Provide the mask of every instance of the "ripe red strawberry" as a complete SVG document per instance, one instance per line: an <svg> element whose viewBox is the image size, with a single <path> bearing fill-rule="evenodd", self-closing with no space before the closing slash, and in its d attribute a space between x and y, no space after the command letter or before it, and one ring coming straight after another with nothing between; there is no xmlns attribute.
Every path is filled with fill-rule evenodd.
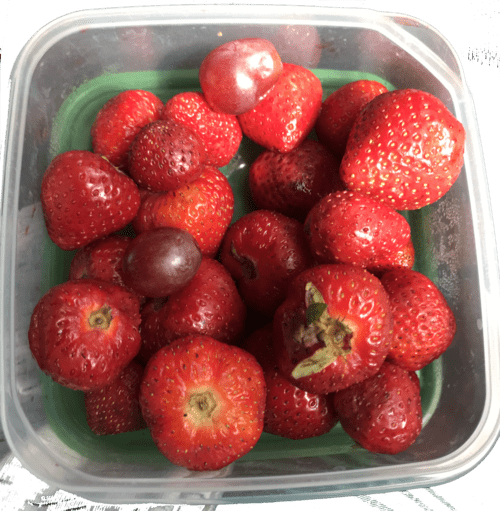
<svg viewBox="0 0 500 511"><path fill-rule="evenodd" d="M222 343L207 336L187 336L163 348L153 356L146 367L141 388L140 402L143 415L150 429L152 437L158 448L172 463L197 471L218 470L247 454L256 444L262 433L265 402L265 383L262 369L253 356L240 348Z"/></svg>
<svg viewBox="0 0 500 511"><path fill-rule="evenodd" d="M392 317L388 296L379 280L366 270L352 266L331 264L317 266L306 270L296 277L288 289L287 298L274 315L274 344L278 366L283 375L296 386L308 392L326 394L345 388L376 373L387 356L392 339Z"/></svg>
<svg viewBox="0 0 500 511"><path fill-rule="evenodd" d="M86 392L84 398L87 424L95 435L111 435L140 430L147 427L142 415L139 403L139 395L143 372L143 367L137 362L133 360L120 374L117 379L101 389Z"/></svg>
<svg viewBox="0 0 500 511"><path fill-rule="evenodd" d="M418 272L408 269L397 269L387 272L381 277L381 281L389 297L394 319L394 336L392 345L388 355L388 360L408 370L416 371L424 367L442 355L449 347L456 332L456 323L454 315L445 298L436 285L426 276Z"/></svg>
<svg viewBox="0 0 500 511"><path fill-rule="evenodd" d="M138 353L141 343L139 330L140 316L138 299L121 286L91 279L81 279L63 283L53 287L40 299L33 312L28 333L30 349L40 368L56 382L73 389L87 391L101 388L113 381Z"/></svg>
<svg viewBox="0 0 500 511"><path fill-rule="evenodd" d="M410 225L402 215L388 206L358 192L346 191L341 191L324 196L310 211L305 222L305 230L311 251L317 261L323 263L342 263L365 267L369 266L381 259L389 256L401 249L409 242L411 233Z"/></svg>
<svg viewBox="0 0 500 511"><path fill-rule="evenodd" d="M369 266L365 268L379 278L386 272L394 269L403 268L412 269L415 262L415 249L411 237L407 244L403 246L403 248L387 256L381 258L375 261Z"/></svg>
<svg viewBox="0 0 500 511"><path fill-rule="evenodd" d="M137 233L154 228L167 226L180 228L189 232L196 239L203 255L213 257L217 254L224 235L232 219L234 208L234 195L231 187L226 177L215 167L205 166L202 175L193 182L175 191L159 193L144 193L138 213L132 224Z"/></svg>
<svg viewBox="0 0 500 511"><path fill-rule="evenodd" d="M310 70L298 65L283 62L283 70L278 80L273 87L261 101L252 109L238 116L244 134L253 141L267 149L283 152L290 151L299 145L308 135L312 130L320 112L322 100L322 86L320 81Z"/></svg>
<svg viewBox="0 0 500 511"><path fill-rule="evenodd" d="M207 157L205 163L219 168L228 164L237 152L242 140L242 132L237 117L233 115L215 112L209 106L202 92L189 91L177 94L166 102L162 114L162 119L172 118L177 122L186 126L192 130L203 143Z"/></svg>
<svg viewBox="0 0 500 511"><path fill-rule="evenodd" d="M323 197L329 193L340 190L345 188L339 173L340 161L318 142L311 139L307 139L291 151L284 154L269 150L263 151L251 165L249 171L249 184L253 200L257 208L276 211L303 222L310 209Z"/></svg>
<svg viewBox="0 0 500 511"><path fill-rule="evenodd" d="M128 164L128 153L130 145L141 128L152 122L160 119L160 115L163 108L163 102L151 92L143 90L126 90L109 99L99 111L91 128L91 135L93 152L107 158L114 166L126 171Z"/></svg>
<svg viewBox="0 0 500 511"><path fill-rule="evenodd" d="M116 234L113 234L107 237L97 240L79 249L75 254L70 264L69 279L74 280L82 278L89 278L101 280L124 286L122 271L123 256L132 239L132 238Z"/></svg>
<svg viewBox="0 0 500 511"><path fill-rule="evenodd" d="M147 360L160 348L185 335L196 334L208 335L219 341L229 344L238 343L245 327L246 308L228 271L217 260L205 257L202 261L197 273L185 287L169 296L165 304L155 312L143 317L147 318L141 326L142 342L140 353L140 359ZM156 303L161 306L161 301Z"/></svg>
<svg viewBox="0 0 500 511"><path fill-rule="evenodd" d="M54 158L43 175L41 189L41 202L48 233L53 242L64 250L74 250L117 231L126 226L136 216L140 203L139 191L132 179L117 169L105 159L89 151L81 150L73 150L62 153Z"/></svg>
<svg viewBox="0 0 500 511"><path fill-rule="evenodd" d="M415 372L411 372L385 361L378 373L361 382L334 394L334 406L340 418L340 422L345 432L362 447L372 452L391 454L396 454L405 450L413 444L420 433L422 426L422 413L420 393L420 382Z"/></svg>
<svg viewBox="0 0 500 511"><path fill-rule="evenodd" d="M170 118L154 121L141 129L134 139L130 147L128 167L129 174L141 188L156 192L175 190L191 182L201 175L206 158L205 149L202 142L190 128L178 123Z"/></svg>
<svg viewBox="0 0 500 511"><path fill-rule="evenodd" d="M287 286L294 277L313 264L301 223L280 213L264 210L256 210L245 215L230 226L222 242L220 260L236 281L242 298L248 306L268 316L272 316L285 297Z"/></svg>
<svg viewBox="0 0 500 511"><path fill-rule="evenodd" d="M266 398L266 408L264 416L264 432L291 439L303 439L315 437L329 432L338 421L333 405L332 396L320 395L303 391L288 381L279 371L275 361L273 346L273 327L271 323L266 326L257 330L240 346L254 355L263 368L267 391Z"/></svg>
<svg viewBox="0 0 500 511"><path fill-rule="evenodd" d="M387 88L379 82L372 80L358 80L344 85L332 93L324 100L320 114L315 125L315 129L318 140L334 154L341 159L344 154L349 134L357 116L368 103L377 96L387 91Z"/></svg>
<svg viewBox="0 0 500 511"><path fill-rule="evenodd" d="M381 94L372 100L356 119L350 134L340 170L341 176L349 189L364 193L398 210L408 210L417 209L435 202L449 190L458 177L463 163L465 131L463 126L438 98L426 92L412 89L404 89Z"/></svg>

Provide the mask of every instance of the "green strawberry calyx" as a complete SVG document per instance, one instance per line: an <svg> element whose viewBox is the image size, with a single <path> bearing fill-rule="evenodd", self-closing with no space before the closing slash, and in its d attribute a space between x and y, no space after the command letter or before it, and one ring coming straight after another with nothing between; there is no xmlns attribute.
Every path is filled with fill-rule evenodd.
<svg viewBox="0 0 500 511"><path fill-rule="evenodd" d="M107 330L110 326L113 318L111 308L105 305L99 309L94 311L89 315L88 320L89 326L94 329Z"/></svg>
<svg viewBox="0 0 500 511"><path fill-rule="evenodd" d="M319 343L323 345L310 356L304 359L296 365L292 372L292 377L296 379L305 377L319 372L334 362L339 356L346 357L351 351L350 341L352 337L352 332L342 320L331 316L328 312L328 307L321 293L310 281L305 287L306 320L306 324L300 324L293 334L294 341L306 348L313 346Z"/></svg>

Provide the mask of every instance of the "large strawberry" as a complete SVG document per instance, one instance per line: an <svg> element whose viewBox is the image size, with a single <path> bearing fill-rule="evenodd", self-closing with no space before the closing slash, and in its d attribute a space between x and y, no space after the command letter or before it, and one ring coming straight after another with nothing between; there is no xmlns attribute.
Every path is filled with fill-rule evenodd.
<svg viewBox="0 0 500 511"><path fill-rule="evenodd" d="M463 163L465 136L464 127L438 98L427 92L411 89L403 89L380 94L368 104L357 118L350 133L340 170L342 178L349 189L364 193L398 210L414 210L433 203L443 196L451 187L459 176Z"/></svg>
<svg viewBox="0 0 500 511"><path fill-rule="evenodd" d="M313 393L326 394L345 388L376 373L387 356L392 340L392 316L388 296L379 280L366 270L352 266L327 264L314 267L303 272L295 278L289 288L286 300L278 309L274 317L274 343L278 366L283 375L299 388Z"/></svg>
<svg viewBox="0 0 500 511"><path fill-rule="evenodd" d="M266 396L266 406L264 418L264 432L292 439L303 439L315 437L329 432L338 420L337 415L334 409L332 396L320 395L304 391L295 386L282 375L276 366L273 347L273 325L271 323L257 330L245 340L241 347L254 355L263 368L267 391Z"/></svg>
<svg viewBox="0 0 500 511"><path fill-rule="evenodd" d="M128 170L129 174L140 187L147 190L157 192L175 190L196 179L201 174L206 158L206 153L202 142L190 128L177 122L171 118L165 118L151 123L142 128L132 142L129 153Z"/></svg>
<svg viewBox="0 0 500 511"><path fill-rule="evenodd" d="M92 279L81 279L73 281L68 281L53 287L39 300L32 314L28 334L30 349L40 368L56 382L73 389L86 391L98 389L112 382L138 353L141 343L140 334L138 329L140 322L139 303L137 298L120 285Z"/></svg>
<svg viewBox="0 0 500 511"><path fill-rule="evenodd" d="M283 63L283 70L278 80L273 87L262 100L252 109L238 116L244 134L253 141L267 149L283 152L287 152L298 146L309 134L312 130L320 112L323 92L321 82L313 72L304 67L288 63Z"/></svg>
<svg viewBox="0 0 500 511"><path fill-rule="evenodd" d="M345 151L349 134L356 118L363 108L373 99L380 94L387 92L387 88L382 84L373 80L359 80L346 84L330 94L323 102L320 114L315 125L315 130L319 141L341 160Z"/></svg>
<svg viewBox="0 0 500 511"><path fill-rule="evenodd" d="M150 429L152 437L158 448L172 463L197 471L221 469L249 452L255 445L262 433L265 402L265 382L262 369L254 357L240 348L222 343L207 336L187 336L163 348L152 357L146 367L141 388L140 402L143 415Z"/></svg>
<svg viewBox="0 0 500 511"><path fill-rule="evenodd" d="M143 366L133 359L114 381L100 389L86 392L84 398L87 424L93 433L97 435L111 435L140 430L147 427L142 415L139 403L139 395L143 372Z"/></svg>
<svg viewBox="0 0 500 511"><path fill-rule="evenodd" d="M143 193L140 207L137 216L132 222L134 229L138 233L158 227L177 227L187 231L196 239L203 255L213 257L217 254L224 235L232 219L234 208L234 195L231 187L227 179L217 168L210 166L205 166L202 174L199 178L175 191L159 193Z"/></svg>
<svg viewBox="0 0 500 511"><path fill-rule="evenodd" d="M235 155L242 140L242 131L236 116L228 114L216 112L211 109L202 93L193 91L188 91L177 94L167 101L162 112L162 118L165 119L169 117L193 130L204 145L206 156L205 163L219 168L228 164Z"/></svg>
<svg viewBox="0 0 500 511"><path fill-rule="evenodd" d="M238 288L243 299L248 306L271 317L285 298L287 286L294 277L313 264L301 223L280 213L264 210L257 210L246 214L229 227L222 243L220 254L220 260L229 271L238 284Z"/></svg>
<svg viewBox="0 0 500 511"><path fill-rule="evenodd" d="M340 423L347 434L360 445L371 452L391 454L396 454L405 450L414 443L422 428L422 411L420 393L420 382L415 372L408 371L386 361L381 367L377 374L334 394L334 406L340 418Z"/></svg>
<svg viewBox="0 0 500 511"><path fill-rule="evenodd" d="M303 222L309 210L323 197L329 193L340 190L345 188L339 173L340 160L333 156L323 145L312 139L306 139L296 148L285 154L269 150L263 151L250 166L249 173L249 184L253 200L258 209L273 210L294 218Z"/></svg>
<svg viewBox="0 0 500 511"><path fill-rule="evenodd" d="M394 338L387 359L408 370L416 371L424 367L442 355L448 348L452 342L456 331L456 321L453 313L445 297L436 285L426 275L410 269L395 269L384 273L380 280L389 296L394 319Z"/></svg>
<svg viewBox="0 0 500 511"><path fill-rule="evenodd" d="M365 267L371 266L383 258L388 257L400 250L410 241L411 230L408 221L399 213L387 205L360 193L346 190L329 194L323 198L312 208L307 217L304 225L310 248L313 255L318 262L325 263L342 263Z"/></svg>
<svg viewBox="0 0 500 511"><path fill-rule="evenodd" d="M128 165L128 153L130 145L141 128L154 121L159 120L163 107L163 102L155 95L149 91L133 89L121 92L107 101L99 111L91 128L91 133L93 152L107 158L112 164L122 170L126 170Z"/></svg>
<svg viewBox="0 0 500 511"><path fill-rule="evenodd" d="M140 196L137 186L132 179L117 169L107 160L89 151L81 150L72 150L60 154L53 159L43 175L41 189L41 203L48 233L53 242L64 250L74 250L126 227L135 216L140 204Z"/></svg>
<svg viewBox="0 0 500 511"><path fill-rule="evenodd" d="M143 321L141 325L142 345L140 352L141 359L146 360L160 348L178 338L191 334L199 334L208 335L219 341L234 345L239 341L245 326L246 308L229 273L220 262L214 259L205 257L195 275L187 285L178 291L170 295L163 305L160 299L148 307L149 313L143 310Z"/></svg>

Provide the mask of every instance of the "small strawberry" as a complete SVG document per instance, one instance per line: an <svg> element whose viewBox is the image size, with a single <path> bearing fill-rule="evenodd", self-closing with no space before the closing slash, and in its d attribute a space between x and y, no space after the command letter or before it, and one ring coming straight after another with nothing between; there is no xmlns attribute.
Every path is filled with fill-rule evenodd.
<svg viewBox="0 0 500 511"><path fill-rule="evenodd" d="M178 123L171 118L167 118L150 123L140 130L131 144L129 153L128 172L139 187L156 192L175 190L191 182L201 175L206 158L205 149L202 142L190 128Z"/></svg>
<svg viewBox="0 0 500 511"><path fill-rule="evenodd" d="M74 250L126 227L135 216L140 206L140 196L136 184L127 176L102 157L85 150L72 150L60 154L53 159L43 175L41 189L41 203L48 233L53 242L64 250Z"/></svg>
<svg viewBox="0 0 500 511"><path fill-rule="evenodd" d="M314 267L299 274L289 286L287 297L274 316L274 344L278 366L282 374L297 387L310 393L327 394L345 388L376 373L387 356L392 340L392 317L388 296L379 280L365 270L354 266L329 264Z"/></svg>
<svg viewBox="0 0 500 511"><path fill-rule="evenodd" d="M258 209L264 209L276 211L303 222L310 209L323 197L329 193L341 190L345 188L339 173L340 161L318 142L312 139L307 139L291 151L284 154L269 150L263 151L250 166L249 173L249 185L253 200Z"/></svg>
<svg viewBox="0 0 500 511"><path fill-rule="evenodd" d="M232 219L234 208L234 195L231 187L226 177L215 167L205 166L202 174L199 178L175 191L159 193L143 193L142 200L137 216L131 223L137 233L159 227L177 227L188 231L196 240L203 255L211 257L216 256L225 233Z"/></svg>
<svg viewBox="0 0 500 511"><path fill-rule="evenodd" d="M263 368L267 391L266 398L266 408L264 418L264 432L291 439L303 439L315 437L329 432L338 421L333 405L332 396L319 395L303 391L288 381L279 371L274 360L273 341L273 328L272 323L254 332L241 346L254 355Z"/></svg>
<svg viewBox="0 0 500 511"><path fill-rule="evenodd" d="M422 413L420 393L420 382L415 372L411 372L385 361L378 373L364 380L334 394L334 406L340 418L340 422L345 432L362 447L372 452L391 454L397 454L407 449L413 444L420 433L422 426Z"/></svg>
<svg viewBox="0 0 500 511"><path fill-rule="evenodd" d="M418 272L408 269L397 269L386 272L381 278L381 282L389 296L394 320L394 339L387 359L408 370L415 371L421 369L442 355L449 347L456 332L456 323L454 315L444 296L434 283L426 276Z"/></svg>
<svg viewBox="0 0 500 511"><path fill-rule="evenodd" d="M97 435L111 435L140 430L147 427L142 415L139 403L139 395L143 372L143 367L137 362L133 360L120 374L117 379L101 389L86 392L84 396L87 423L93 433Z"/></svg>
<svg viewBox="0 0 500 511"><path fill-rule="evenodd" d="M77 250L70 264L69 279L74 280L82 278L90 278L113 283L124 286L122 270L123 256L132 239L129 237L115 234L106 237L95 241Z"/></svg>
<svg viewBox="0 0 500 511"><path fill-rule="evenodd" d="M350 133L340 170L341 176L349 189L364 193L398 210L414 210L433 203L443 196L451 187L458 177L463 164L465 133L464 127L438 98L427 92L411 89L403 89L380 94L368 104L357 118Z"/></svg>
<svg viewBox="0 0 500 511"><path fill-rule="evenodd" d="M246 214L229 227L223 240L220 255L220 259L236 281L242 298L248 306L271 317L285 298L287 286L295 276L313 264L301 223L280 213L264 210L257 210Z"/></svg>
<svg viewBox="0 0 500 511"><path fill-rule="evenodd" d="M141 343L139 330L140 316L138 299L121 286L91 279L71 280L53 287L39 300L32 313L28 335L31 351L40 368L56 382L72 389L86 391L98 389L112 382L138 353Z"/></svg>
<svg viewBox="0 0 500 511"><path fill-rule="evenodd" d="M313 129L321 108L323 90L320 80L309 69L293 64L283 62L283 70L278 80L273 87L262 100L252 109L238 116L242 128L243 134L264 148L281 152L288 152L298 146L309 134Z"/></svg>
<svg viewBox="0 0 500 511"><path fill-rule="evenodd" d="M372 80L358 80L344 85L332 93L324 100L320 114L315 125L315 130L319 141L333 153L337 157L341 159L345 151L348 137L355 120L357 116L368 103L377 96L387 91L387 88L379 82Z"/></svg>
<svg viewBox="0 0 500 511"><path fill-rule="evenodd" d="M407 244L403 246L403 248L389 255L379 259L370 264L366 269L379 278L386 272L394 269L403 268L412 269L415 262L415 249L411 237Z"/></svg>
<svg viewBox="0 0 500 511"><path fill-rule="evenodd" d="M151 92L143 90L126 90L116 95L106 102L99 111L91 128L91 135L93 152L106 158L116 167L126 171L128 164L128 153L130 145L141 128L152 122L160 119L160 115L163 108L163 102Z"/></svg>
<svg viewBox="0 0 500 511"><path fill-rule="evenodd" d="M234 344L238 342L245 328L246 308L228 271L217 260L205 257L202 261L197 273L185 287L169 296L165 304L158 309L141 327L141 332L145 332L142 338L142 346L140 352L140 358L145 361L160 348L183 336L194 334L207 335L227 344ZM160 300L156 305L162 305Z"/></svg>
<svg viewBox="0 0 500 511"><path fill-rule="evenodd" d="M327 195L323 198L312 208L307 217L304 225L306 234L312 254L319 263L341 263L364 267L370 266L382 258L387 257L404 247L410 240L411 230L407 220L399 213L388 206L358 192L346 191L341 191Z"/></svg>
<svg viewBox="0 0 500 511"><path fill-rule="evenodd" d="M242 140L242 132L237 117L233 115L215 112L211 109L202 93L193 91L189 91L177 94L166 102L162 114L162 119L172 118L177 122L186 126L192 130L203 143L207 157L205 163L219 168L228 164L237 152Z"/></svg>
<svg viewBox="0 0 500 511"><path fill-rule="evenodd" d="M248 453L256 444L262 434L266 391L262 369L253 356L240 348L222 343L207 336L186 336L163 348L152 357L145 369L140 396L141 409L154 441L161 453L174 464L196 471L219 470Z"/></svg>

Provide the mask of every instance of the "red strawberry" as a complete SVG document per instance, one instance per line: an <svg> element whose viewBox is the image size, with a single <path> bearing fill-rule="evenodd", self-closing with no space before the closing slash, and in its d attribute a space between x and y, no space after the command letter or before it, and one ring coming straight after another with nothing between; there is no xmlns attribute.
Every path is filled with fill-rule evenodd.
<svg viewBox="0 0 500 511"><path fill-rule="evenodd" d="M390 299L394 320L394 339L387 359L408 370L416 371L424 367L442 355L449 347L456 332L456 323L454 315L444 296L434 283L426 276L418 272L408 269L397 269L387 272L381 277L381 281Z"/></svg>
<svg viewBox="0 0 500 511"><path fill-rule="evenodd" d="M40 299L33 312L28 333L30 349L40 368L56 382L73 389L87 391L101 388L113 381L138 353L141 343L139 330L140 316L138 299L121 286L91 279L81 279L63 283L53 287Z"/></svg>
<svg viewBox="0 0 500 511"><path fill-rule="evenodd" d="M196 334L208 335L222 342L233 344L239 341L245 326L246 308L229 273L222 264L213 259L204 257L197 273L185 287L169 296L165 304L155 313L149 315L147 321L143 323L141 330L143 334L140 354L141 360L147 360L160 348L185 335Z"/></svg>
<svg viewBox="0 0 500 511"><path fill-rule="evenodd" d="M463 126L438 98L426 92L412 89L403 89L382 94L373 99L356 119L350 134L340 170L342 178L349 189L364 193L398 210L408 210L417 209L435 202L449 190L458 177L463 163L465 131Z"/></svg>
<svg viewBox="0 0 500 511"><path fill-rule="evenodd" d="M315 125L315 129L318 140L334 154L341 159L344 154L349 134L357 116L368 103L377 96L387 91L387 88L379 82L371 80L358 80L347 84L341 87L332 93L324 100L320 114Z"/></svg>
<svg viewBox="0 0 500 511"><path fill-rule="evenodd" d="M69 279L74 280L82 278L89 278L101 280L121 285L124 285L123 281L122 268L123 256L132 239L130 237L114 234L107 237L95 241L79 249L75 254L70 264Z"/></svg>
<svg viewBox="0 0 500 511"><path fill-rule="evenodd" d="M386 272L398 268L403 268L412 269L415 262L415 249L412 240L410 239L407 244L403 246L403 248L387 256L381 258L373 262L367 269L369 271L379 278Z"/></svg>
<svg viewBox="0 0 500 511"><path fill-rule="evenodd" d="M211 109L202 93L189 91L177 94L166 102L162 115L162 119L172 118L177 122L191 129L203 143L207 157L205 163L217 167L222 167L228 164L237 152L242 140L242 132L237 117L233 115L215 112Z"/></svg>
<svg viewBox="0 0 500 511"><path fill-rule="evenodd" d="M382 258L387 257L404 247L410 240L411 230L407 220L399 213L388 206L360 193L348 191L340 191L326 196L313 207L306 218L305 229L311 251L316 260L323 263L341 263L364 267L370 266Z"/></svg>
<svg viewBox="0 0 500 511"><path fill-rule="evenodd" d="M131 144L140 129L150 123L159 119L163 106L163 102L151 92L143 90L126 90L109 99L99 111L91 128L91 133L93 152L106 158L116 167L126 171L128 164L128 152Z"/></svg>
<svg viewBox="0 0 500 511"><path fill-rule="evenodd" d="M73 150L60 154L54 158L43 175L41 189L41 203L49 236L56 245L65 250L74 250L126 227L135 216L141 203L138 188L134 182L105 159L89 151L81 150Z"/></svg>
<svg viewBox="0 0 500 511"><path fill-rule="evenodd" d="M146 367L141 388L140 402L143 415L150 429L152 437L158 448L172 463L197 471L218 470L247 454L255 445L262 433L265 402L265 383L262 369L253 356L238 347L228 345L206 336L187 336L163 348L153 356Z"/></svg>
<svg viewBox="0 0 500 511"><path fill-rule="evenodd" d="M143 371L143 367L137 362L133 360L121 373L118 378L106 386L98 390L86 392L84 398L87 423L94 434L99 435L111 435L140 430L146 428L146 424L142 416L139 403L139 394Z"/></svg>
<svg viewBox="0 0 500 511"><path fill-rule="evenodd" d="M294 277L313 264L301 223L274 211L258 210L246 214L230 226L223 240L220 255L221 261L237 282L242 298L248 306L268 316L272 316L285 297L287 286Z"/></svg>
<svg viewBox="0 0 500 511"><path fill-rule="evenodd" d="M217 254L224 235L232 219L234 208L234 195L231 187L226 177L215 167L206 166L201 176L193 182L175 191L159 193L144 193L142 201L137 216L132 223L134 229L138 233L158 227L177 227L187 231L196 239L203 255L213 257Z"/></svg>
<svg viewBox="0 0 500 511"><path fill-rule="evenodd" d="M238 116L244 134L253 141L267 149L283 152L290 151L299 145L308 135L312 130L320 112L322 100L322 86L320 81L310 70L298 65L283 62L283 70L278 80L273 87L256 107Z"/></svg>
<svg viewBox="0 0 500 511"><path fill-rule="evenodd" d="M274 344L278 366L283 375L296 386L308 392L326 394L345 388L376 373L387 356L392 339L392 316L388 297L379 280L364 269L351 266L330 264L319 266L306 270L296 277L288 289L287 298L274 315Z"/></svg>
<svg viewBox="0 0 500 511"><path fill-rule="evenodd" d="M422 413L419 380L415 372L411 372L385 361L378 373L361 382L339 391L334 394L334 406L339 415L341 424L345 432L360 445L371 452L391 454L396 454L405 450L413 444L420 433L422 426Z"/></svg>
<svg viewBox="0 0 500 511"><path fill-rule="evenodd" d="M272 340L273 340L273 328L272 323L256 331L243 343L242 347L254 355L263 368L267 391L266 398L266 408L264 418L264 432L274 434L285 438L296 439L312 438L329 432L338 420L333 405L333 397L306 392L298 388L281 375L275 363Z"/></svg>
<svg viewBox="0 0 500 511"><path fill-rule="evenodd" d="M339 170L340 162L323 146L315 140L307 139L290 152L284 154L269 150L263 151L251 165L249 171L249 184L253 200L258 209L274 210L303 222L311 207L328 193L346 188L340 178Z"/></svg>
<svg viewBox="0 0 500 511"><path fill-rule="evenodd" d="M130 147L128 169L130 175L141 188L157 192L175 190L191 182L201 175L206 158L205 149L202 142L191 129L169 118L152 122L140 130Z"/></svg>

